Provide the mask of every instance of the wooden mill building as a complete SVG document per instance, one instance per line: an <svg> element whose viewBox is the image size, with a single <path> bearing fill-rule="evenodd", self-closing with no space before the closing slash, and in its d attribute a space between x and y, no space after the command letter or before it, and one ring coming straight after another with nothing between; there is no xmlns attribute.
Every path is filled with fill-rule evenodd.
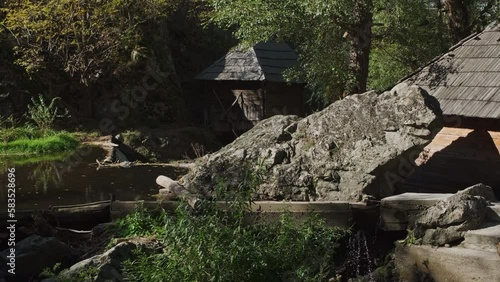
<svg viewBox="0 0 500 282"><path fill-rule="evenodd" d="M203 81L203 96L205 108L204 113L205 124L211 126L218 134L229 134L237 136L251 128L259 121L274 115L282 114L304 116L304 104L303 99L304 83L289 83L284 79L283 72L297 64L297 55L290 46L285 43L269 42L262 42L248 49L237 49L228 53L198 75L196 79Z"/></svg>
<svg viewBox="0 0 500 282"><path fill-rule="evenodd" d="M420 86L425 89L439 101L443 116L444 127L420 155L416 162L418 166L414 172L404 183L404 190L419 192L454 192L479 182L492 186L497 196L500 197L500 44L500 25L493 24L481 33L470 36L450 49L448 53L435 60L410 77L406 81Z"/></svg>

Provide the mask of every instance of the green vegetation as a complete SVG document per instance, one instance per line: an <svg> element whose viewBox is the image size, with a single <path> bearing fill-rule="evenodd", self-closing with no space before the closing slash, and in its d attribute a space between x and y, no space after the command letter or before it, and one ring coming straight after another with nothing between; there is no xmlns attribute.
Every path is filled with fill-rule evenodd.
<svg viewBox="0 0 500 282"><path fill-rule="evenodd" d="M500 9L497 1L485 0L468 1L462 0L429 1L425 0L328 0L214 0L200 1L178 0L128 0L112 1L46 0L4 1L0 3L0 58L4 63L0 68L4 75L0 80L0 96L13 100L22 93L42 93L47 97L61 96L64 102L70 104L71 114L91 118L96 117L95 108L99 97L114 98L119 96L120 103L114 104L113 121L125 128L137 121L144 122L151 126L193 118L192 112L199 110L190 101L200 91L184 84L238 42L247 45L268 40L286 41L298 52L300 65L285 74L291 81L304 79L311 94L309 102L313 109L320 108L348 94L363 92L366 88L381 90L391 86L401 78L417 69L469 34L483 28L498 17ZM145 86L144 79L148 80L148 98L141 97L137 100L137 87Z"/></svg>
<svg viewBox="0 0 500 282"><path fill-rule="evenodd" d="M37 134L41 136L35 139L29 138L16 138L15 141L6 141L0 138L0 155L29 155L50 154L74 149L78 146L79 142L72 134L65 132L60 132L47 134L47 132L44 132ZM0 136L3 135L0 130ZM11 137L13 136L9 135L7 136Z"/></svg>
<svg viewBox="0 0 500 282"><path fill-rule="evenodd" d="M57 277L57 274L62 270L61 267L61 263L57 263L51 268L46 268L40 273L40 277L45 278L56 277L54 278L56 282L75 282L73 281L82 282L91 282L95 281L95 277L98 275L98 271L96 267L89 267L79 273L77 277L74 278L77 280L73 280L68 278L61 277Z"/></svg>
<svg viewBox="0 0 500 282"><path fill-rule="evenodd" d="M127 130L121 134L123 138L123 143L128 146L134 149L138 153L152 161L157 161L157 156L154 151L148 145L148 137L143 135L144 134L137 130Z"/></svg>
<svg viewBox="0 0 500 282"><path fill-rule="evenodd" d="M311 102L324 106L347 94L360 93L366 88L381 90L394 85L397 81L420 67L475 30L484 28L486 24L498 18L499 6L497 2L488 0L466 1L447 0L439 1L409 0L334 0L330 1L314 0L258 0L254 1L238 0L208 0L214 11L209 14L211 20L224 28L232 28L234 36L248 45L267 40L281 40L291 43L299 53L300 67L289 73L291 79L299 77L304 78L312 92Z"/></svg>
<svg viewBox="0 0 500 282"><path fill-rule="evenodd" d="M55 103L61 97L56 97L52 99L50 103L46 103L42 95L39 95L37 100L33 96L31 100L32 104L28 106L28 114L30 119L43 131L45 131L53 127L56 118L62 118L67 117L67 110L63 113L59 113L60 109Z"/></svg>
<svg viewBox="0 0 500 282"><path fill-rule="evenodd" d="M155 237L161 241L163 252L155 253L139 251L134 258L124 262L123 269L125 276L131 281L178 281L279 281L285 277L294 281L328 281L340 272L339 251L342 240L345 240L349 232L338 228L328 227L320 217L312 216L301 222L292 219L290 214L284 213L278 221L270 222L248 213L252 194L260 178L260 172L248 169L247 177L236 187L230 189L221 182L215 193L213 201L204 202L200 208L193 210L186 204L181 204L172 215L163 210L153 211L138 210L118 222L119 229L116 236L121 237L140 236ZM229 207L223 211L216 204L216 200L231 200Z"/></svg>
<svg viewBox="0 0 500 282"><path fill-rule="evenodd" d="M102 101L95 98L105 96L115 103L112 110L114 124L130 126L137 123L160 124L174 120L185 120L190 117L184 101L192 93L184 93L180 86L183 81L191 80L198 72L235 44L234 39L214 26L202 22L201 14L207 10L205 1L171 0L125 0L113 1L47 0L33 1L24 0L20 1L0 1L0 59L3 63L0 67L0 98L7 103L28 104L29 94L41 93L46 97L61 97L73 118L100 118L95 110ZM25 111L24 107L18 107L15 111L19 113Z"/></svg>
<svg viewBox="0 0 500 282"><path fill-rule="evenodd" d="M403 1L397 0L375 1L374 23L384 23L376 25L371 29L376 36L372 42L372 48L370 56L370 73L368 83L370 89L385 90L391 87L400 79L419 68L437 56L445 52L452 44L443 15L439 10L429 8L429 2L417 0Z"/></svg>
<svg viewBox="0 0 500 282"><path fill-rule="evenodd" d="M37 125L35 126L29 123L22 124L19 120L17 120L12 116L0 119L0 155L32 155L47 155L64 152L76 148L79 142L74 135L64 131L57 131L53 129L56 118L62 118L67 117L67 113L61 115L60 108L55 103L59 98L53 98L50 103L46 103L40 94L36 99L32 97L32 104L28 106L27 117Z"/></svg>
<svg viewBox="0 0 500 282"><path fill-rule="evenodd" d="M417 243L417 239L418 239L415 234L414 230L407 229L407 237L403 240L398 241L398 242L407 246L415 245Z"/></svg>
<svg viewBox="0 0 500 282"><path fill-rule="evenodd" d="M22 127L16 127L0 128L0 142L9 142L14 141L20 139L35 139L56 134L56 131L51 130L47 130L43 131L31 126L26 126Z"/></svg>
<svg viewBox="0 0 500 282"><path fill-rule="evenodd" d="M111 67L119 65L130 56L130 52L141 42L140 25L149 20L156 19L167 15L175 1L163 0L147 0L105 1L93 0L82 3L80 1L43 0L39 1L17 1L6 4L4 24L15 36L19 44L14 49L18 56L16 63L25 68L27 72L32 74L42 71L53 70L54 65L67 73L77 76L85 85L90 85L100 78L102 73L108 71ZM143 56L140 47L136 52L135 59Z"/></svg>
<svg viewBox="0 0 500 282"><path fill-rule="evenodd" d="M163 211L156 217L142 210L137 211L119 222L121 229L119 236L154 236L160 239L164 247L164 252L159 254L138 253L135 259L128 261L124 264L124 273L132 281L278 281L287 275L297 281L326 281L330 278L335 277L338 266L335 259L342 239L348 234L345 230L327 227L321 219L312 217L301 223L296 223L285 213L278 222L269 223L246 224L240 212L233 210L229 212L218 210L209 203L201 214L193 214L184 206L180 206L172 216Z"/></svg>

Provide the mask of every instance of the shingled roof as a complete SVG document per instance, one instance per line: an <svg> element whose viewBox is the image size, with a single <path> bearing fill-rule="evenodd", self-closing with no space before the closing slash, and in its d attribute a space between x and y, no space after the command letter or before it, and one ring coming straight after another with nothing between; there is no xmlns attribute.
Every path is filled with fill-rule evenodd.
<svg viewBox="0 0 500 282"><path fill-rule="evenodd" d="M450 49L450 51L423 68L410 77L403 80L420 86L425 89L439 101L444 115L453 115L469 117L500 119L500 25L495 23L491 25L479 34L472 35Z"/></svg>
<svg viewBox="0 0 500 282"><path fill-rule="evenodd" d="M297 64L297 56L290 46L285 43L269 42L263 42L245 50L240 49L230 52L202 72L195 78L200 80L239 81L263 81L284 82L283 73L285 70Z"/></svg>

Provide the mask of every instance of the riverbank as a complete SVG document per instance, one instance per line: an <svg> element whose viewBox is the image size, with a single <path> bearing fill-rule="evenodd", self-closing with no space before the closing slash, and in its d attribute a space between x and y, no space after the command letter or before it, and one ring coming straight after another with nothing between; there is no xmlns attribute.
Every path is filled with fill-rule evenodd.
<svg viewBox="0 0 500 282"><path fill-rule="evenodd" d="M345 244L350 234L348 230L329 226L319 217L309 216L303 221L297 223L289 213L283 213L279 220L248 225L244 218L248 206L243 202L231 206L229 210L219 210L214 202L206 202L201 210L196 211L183 204L173 211L159 209L151 210L139 209L114 223L110 223L98 226L87 232L55 228L50 232L73 251L73 258L69 261L63 256L68 248L61 244L60 251L56 250L50 254L43 254L46 258L37 263L39 271L45 268L45 277L57 274L57 279L48 281L88 281L98 281L95 277L108 278L116 274L116 281L157 281L280 281L284 278L297 279L301 281L326 281L330 278L336 279L342 270L345 254ZM39 221L37 225L51 229L45 222ZM56 261L60 264L48 264L47 261ZM36 247L31 249L36 252Z"/></svg>
<svg viewBox="0 0 500 282"><path fill-rule="evenodd" d="M8 156L11 155L29 157L51 154L60 153L77 148L80 142L75 136L74 134L64 131L46 130L37 129L29 127L20 127L16 128L0 129L0 155Z"/></svg>

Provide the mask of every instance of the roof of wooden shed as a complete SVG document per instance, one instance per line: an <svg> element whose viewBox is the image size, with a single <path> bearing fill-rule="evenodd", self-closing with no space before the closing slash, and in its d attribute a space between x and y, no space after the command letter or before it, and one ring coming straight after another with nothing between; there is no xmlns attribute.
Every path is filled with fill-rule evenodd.
<svg viewBox="0 0 500 282"><path fill-rule="evenodd" d="M203 80L234 81L263 81L284 82L283 72L297 64L297 55L289 45L285 43L271 42L262 42L246 50L238 49L230 52L199 74L195 79Z"/></svg>
<svg viewBox="0 0 500 282"><path fill-rule="evenodd" d="M470 36L451 48L448 52L403 81L418 85L425 89L438 100L444 115L454 115L468 117L500 119L500 25L495 23L488 26L483 32Z"/></svg>

